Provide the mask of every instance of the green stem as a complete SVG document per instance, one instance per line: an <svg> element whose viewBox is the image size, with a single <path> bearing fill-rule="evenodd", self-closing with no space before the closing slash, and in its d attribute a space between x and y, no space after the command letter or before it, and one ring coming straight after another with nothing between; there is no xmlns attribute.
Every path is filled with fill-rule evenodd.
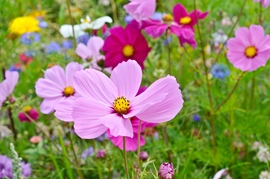
<svg viewBox="0 0 270 179"><path fill-rule="evenodd" d="M118 24L117 11L116 5L114 1L115 0L110 0L112 10L113 14L114 23L117 24Z"/></svg>
<svg viewBox="0 0 270 179"><path fill-rule="evenodd" d="M252 80L252 85L250 99L250 106L249 106L251 110L253 107L253 103L255 91L256 81L255 77L253 77Z"/></svg>
<svg viewBox="0 0 270 179"><path fill-rule="evenodd" d="M245 72L242 72L238 78L237 79L236 83L233 88L228 95L224 101L223 99L223 103L222 101L220 105L218 105L218 106L215 110L214 112L216 113L218 110L219 112L219 110L230 98L237 87L240 81L240 80L243 76Z"/></svg>
<svg viewBox="0 0 270 179"><path fill-rule="evenodd" d="M169 149L169 144L167 130L167 124L164 125L166 126L162 126L162 130L165 142L167 148L167 152L168 158L169 163L172 163L172 155L170 150Z"/></svg>
<svg viewBox="0 0 270 179"><path fill-rule="evenodd" d="M168 30L170 29L167 29L166 32L166 37L165 35L167 45L168 55L168 72L171 76L171 54L170 56L171 52L171 51L168 38Z"/></svg>
<svg viewBox="0 0 270 179"><path fill-rule="evenodd" d="M126 179L129 179L129 176L127 163L126 148L126 137L123 137L123 147L124 159L124 163L126 175Z"/></svg>
<svg viewBox="0 0 270 179"><path fill-rule="evenodd" d="M135 179L139 179L139 175L138 177L139 173L139 169L140 155L140 142L141 128L141 120L139 120L138 133L138 144L137 155L137 159L135 167L136 167L135 178Z"/></svg>
<svg viewBox="0 0 270 179"><path fill-rule="evenodd" d="M73 19L71 14L70 5L70 0L66 0L66 2L68 10L70 21L72 27L73 39L73 44L75 48L77 45L75 34L74 26Z"/></svg>
<svg viewBox="0 0 270 179"><path fill-rule="evenodd" d="M12 108L10 107L8 107L8 113L10 121L10 126L13 133L13 137L15 141L17 138L17 131L16 130L14 121L12 113Z"/></svg>

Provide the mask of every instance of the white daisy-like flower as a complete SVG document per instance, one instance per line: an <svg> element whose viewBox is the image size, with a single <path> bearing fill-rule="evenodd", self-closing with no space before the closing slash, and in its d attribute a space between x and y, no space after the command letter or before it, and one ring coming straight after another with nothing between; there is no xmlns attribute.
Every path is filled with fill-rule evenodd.
<svg viewBox="0 0 270 179"><path fill-rule="evenodd" d="M265 147L261 146L260 145L259 150L257 154L257 158L258 156L259 161L266 163L270 161L270 155L269 150Z"/></svg>
<svg viewBox="0 0 270 179"><path fill-rule="evenodd" d="M85 30L88 29L92 29L96 30L101 28L105 23L112 23L113 21L111 17L107 16L101 17L93 21L90 20L92 19L88 16L87 15L85 19L81 19L81 24L74 25L74 34L76 38L86 33ZM72 26L73 25L65 24L60 27L60 32L61 34L64 38L73 37Z"/></svg>
<svg viewBox="0 0 270 179"><path fill-rule="evenodd" d="M262 171L259 176L260 179L270 179L270 172L266 171Z"/></svg>

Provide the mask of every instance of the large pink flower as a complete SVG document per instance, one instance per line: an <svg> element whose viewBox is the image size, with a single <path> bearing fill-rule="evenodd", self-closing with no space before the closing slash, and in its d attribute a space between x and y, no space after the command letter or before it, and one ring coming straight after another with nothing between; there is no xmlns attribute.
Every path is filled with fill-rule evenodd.
<svg viewBox="0 0 270 179"><path fill-rule="evenodd" d="M2 105L4 102L13 91L15 87L18 82L19 75L17 71L6 71L5 74L5 79L4 81L0 83L0 107L1 109Z"/></svg>
<svg viewBox="0 0 270 179"><path fill-rule="evenodd" d="M205 18L208 14L208 12L202 12L198 10L191 11L191 13L188 13L183 5L179 3L180 4L176 4L173 9L174 19L174 21L178 24L183 26L181 27L186 27L190 28L194 30L193 27L196 23L197 25L197 20L200 20Z"/></svg>
<svg viewBox="0 0 270 179"><path fill-rule="evenodd" d="M126 137L126 150L129 151L136 151L136 150L138 147L138 132L139 122L140 120L136 117L132 117L130 120L132 125L134 136L132 137ZM121 136L115 137L109 133L109 138L114 145L123 150L123 137ZM148 123L144 121L142 121L141 126L141 133L144 131L146 127L150 128L155 126L158 124L152 123ZM143 135L141 134L140 137L140 146L141 146L145 145L145 141Z"/></svg>
<svg viewBox="0 0 270 179"><path fill-rule="evenodd" d="M265 8L267 8L270 4L270 0L252 0L255 2L261 2L262 6Z"/></svg>
<svg viewBox="0 0 270 179"><path fill-rule="evenodd" d="M154 14L156 7L156 0L130 0L130 3L126 5L124 5L124 8L127 12L130 15L137 21L139 22L144 19L149 18Z"/></svg>
<svg viewBox="0 0 270 179"><path fill-rule="evenodd" d="M128 61L129 59L136 60L143 70L144 66L143 63L151 49L149 48L146 40L139 29L136 28L131 25L127 25L125 29L121 26L113 28L110 31L111 35L106 38L103 48L104 53L105 52L106 57L105 62L105 66L114 68L120 63L124 61Z"/></svg>
<svg viewBox="0 0 270 179"><path fill-rule="evenodd" d="M83 69L82 65L79 64L74 62L70 62L66 67L66 71L64 72L63 68L59 66L54 66L46 70L44 74L45 78L40 78L37 82L35 86L36 90L36 94L40 97L44 99L40 107L41 112L45 114L48 114L54 111L54 109L60 101L64 100L65 101L72 99L72 100L79 96L79 95L74 87L73 82L73 77L76 71L84 70Z"/></svg>
<svg viewBox="0 0 270 179"><path fill-rule="evenodd" d="M241 69L243 71L253 71L259 68L260 67L265 65L269 58L270 54L270 36L264 34L264 30L262 26L258 25L251 25L250 28L244 27L238 29L235 33L236 38L232 38L228 40L228 50L227 54L228 60L232 63L234 67Z"/></svg>
<svg viewBox="0 0 270 179"><path fill-rule="evenodd" d="M183 105L183 101L181 92L179 89L179 85L174 77L170 76L160 79L155 82L142 93L140 95L136 96L142 80L142 71L139 65L133 60L119 64L113 71L110 78L98 71L93 69L89 69L77 72L74 77L74 86L76 90L81 96L75 99L74 103L62 103L61 109L68 109L60 111L66 116L71 115L74 122L75 131L81 138L92 139L97 137L109 130L110 134L115 137L122 136L133 137L134 133L131 121L130 119L135 116L143 121L151 123L159 123L168 121L174 118L176 114L180 111Z"/></svg>

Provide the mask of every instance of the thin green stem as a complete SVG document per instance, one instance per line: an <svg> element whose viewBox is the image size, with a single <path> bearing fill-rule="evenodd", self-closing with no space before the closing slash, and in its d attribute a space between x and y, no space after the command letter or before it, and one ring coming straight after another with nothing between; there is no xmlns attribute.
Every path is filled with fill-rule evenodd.
<svg viewBox="0 0 270 179"><path fill-rule="evenodd" d="M167 124L164 125L166 126L162 126L162 130L165 142L167 148L167 152L168 158L169 163L172 163L172 155L170 150L169 149L169 144L167 130Z"/></svg>
<svg viewBox="0 0 270 179"><path fill-rule="evenodd" d="M70 135L69 133L70 143L71 148L75 161L77 166L79 167L80 165L80 163L78 159L75 151L73 142L72 137L71 131L70 133L69 131ZM84 177L81 170L77 170L78 176L79 174L80 179L84 179ZM70 125L70 129L73 129L71 127Z"/></svg>
<svg viewBox="0 0 270 179"><path fill-rule="evenodd" d="M12 109L9 105L8 109L8 113L10 121L10 126L13 133L13 137L15 141L17 138L17 131L16 130L14 121L12 111Z"/></svg>
<svg viewBox="0 0 270 179"><path fill-rule="evenodd" d="M126 174L126 178L129 179L129 176L127 163L126 148L126 137L123 137L123 146L124 160L125 170Z"/></svg>
<svg viewBox="0 0 270 179"><path fill-rule="evenodd" d="M259 12L258 21L259 25L262 25L263 21L262 16L262 7L261 3L257 3L259 4Z"/></svg>
<svg viewBox="0 0 270 179"><path fill-rule="evenodd" d="M249 106L251 110L253 107L253 103L255 92L256 80L254 76L252 79L251 91L250 100L250 106Z"/></svg>
<svg viewBox="0 0 270 179"><path fill-rule="evenodd" d="M66 2L68 10L70 21L72 27L73 39L73 44L75 48L77 45L75 34L74 26L73 19L71 14L70 5L70 0L66 0Z"/></svg>
<svg viewBox="0 0 270 179"><path fill-rule="evenodd" d="M114 1L115 0L110 0L112 10L113 14L114 23L117 24L118 24L117 11L116 5Z"/></svg>
<svg viewBox="0 0 270 179"><path fill-rule="evenodd" d="M171 76L171 54L170 56L171 52L170 46L169 42L168 37L168 30L170 29L167 29L166 32L166 37L165 35L167 45L168 55L168 72Z"/></svg>
<svg viewBox="0 0 270 179"><path fill-rule="evenodd" d="M236 89L240 81L240 80L243 76L245 72L242 72L239 77L238 77L236 82L233 88L230 92L226 98L226 99L223 100L218 106L215 110L214 113L215 111L215 113L219 111L219 110L230 98Z"/></svg>
<svg viewBox="0 0 270 179"><path fill-rule="evenodd" d="M139 175L138 177L139 173L139 169L140 155L140 142L141 128L141 120L139 120L138 133L138 142L137 157L136 164L135 168L136 166L135 179L139 179Z"/></svg>

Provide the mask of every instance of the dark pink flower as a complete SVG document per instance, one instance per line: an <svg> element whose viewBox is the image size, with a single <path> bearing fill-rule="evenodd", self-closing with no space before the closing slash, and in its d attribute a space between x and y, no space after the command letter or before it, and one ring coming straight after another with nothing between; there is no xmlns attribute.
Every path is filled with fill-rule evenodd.
<svg viewBox="0 0 270 179"><path fill-rule="evenodd" d="M190 28L194 30L193 27L196 23L197 25L197 20L199 20L203 19L207 16L209 12L202 12L198 10L191 11L189 14L183 5L179 3L180 4L176 4L173 9L174 21L175 22L180 25L182 25L182 27L186 27Z"/></svg>
<svg viewBox="0 0 270 179"><path fill-rule="evenodd" d="M36 109L35 109L30 106L25 106L23 109L23 111L19 112L18 117L21 122L31 122L31 121L25 114L25 113L34 120L38 120L37 119L39 115L39 114Z"/></svg>
<svg viewBox="0 0 270 179"><path fill-rule="evenodd" d="M24 53L22 54L20 54L19 57L20 61L27 65L29 63L33 60L33 57L29 56L28 56Z"/></svg>
<svg viewBox="0 0 270 179"><path fill-rule="evenodd" d="M159 169L158 174L160 178L161 179L172 179L174 175L174 168L172 163L169 163L165 162L163 163L162 163Z"/></svg>
<svg viewBox="0 0 270 179"><path fill-rule="evenodd" d="M129 59L137 61L137 63L141 66L142 70L144 67L143 63L151 49L150 47L149 49L147 42L145 38L142 34L140 30L136 28L131 25L127 25L125 29L121 26L113 28L110 31L111 35L106 38L103 48L103 50L105 53L106 57L105 62L105 66L114 68L120 63L124 61L128 61Z"/></svg>

